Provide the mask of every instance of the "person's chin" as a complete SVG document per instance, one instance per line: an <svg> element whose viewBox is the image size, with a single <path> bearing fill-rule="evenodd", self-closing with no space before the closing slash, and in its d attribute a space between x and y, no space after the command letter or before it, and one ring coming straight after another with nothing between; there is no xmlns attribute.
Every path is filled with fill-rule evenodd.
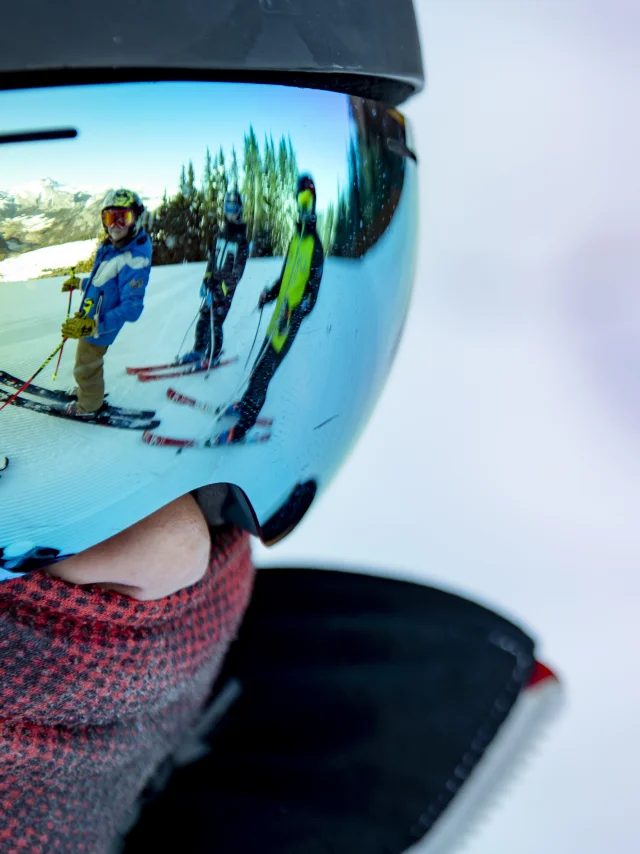
<svg viewBox="0 0 640 854"><path fill-rule="evenodd" d="M197 583L206 573L210 561L211 537L204 515L191 495L185 495L165 506L140 522L103 542L47 568L48 574L68 582L83 585L90 584L141 600L159 599Z"/></svg>

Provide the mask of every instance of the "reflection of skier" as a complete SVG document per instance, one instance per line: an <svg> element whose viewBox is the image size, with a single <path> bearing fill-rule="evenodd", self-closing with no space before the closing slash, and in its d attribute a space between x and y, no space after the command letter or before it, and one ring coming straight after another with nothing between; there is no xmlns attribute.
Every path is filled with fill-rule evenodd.
<svg viewBox="0 0 640 854"><path fill-rule="evenodd" d="M316 301L323 272L324 251L316 230L316 192L314 183L310 176L304 175L298 180L297 195L298 219L296 231L289 245L280 277L271 288L265 289L261 295L259 303L260 307L276 299L276 305L260 354L253 368L247 389L241 400L235 406L239 420L232 429L221 434L218 442L229 443L241 440L249 429L253 426L266 399L269 383L293 344L303 319L313 310Z"/></svg>
<svg viewBox="0 0 640 854"><path fill-rule="evenodd" d="M37 547L30 543L17 543L10 546L0 547L0 569L22 573L48 566L67 557L69 555L62 555L59 549L44 547Z"/></svg>
<svg viewBox="0 0 640 854"><path fill-rule="evenodd" d="M84 283L80 310L62 325L62 337L78 339L74 376L77 386L77 400L68 405L67 411L79 417L92 415L104 406L104 392L103 359L108 347L112 344L126 322L136 322L142 313L144 296L150 272L152 248L150 238L142 227L141 217L145 208L136 193L125 188L108 192L102 207L102 222L107 235L98 250L91 274ZM72 278L63 284L63 291L76 286Z"/></svg>
<svg viewBox="0 0 640 854"><path fill-rule="evenodd" d="M246 223L241 221L243 209L240 193L236 189L227 193L224 200L224 224L214 245L210 251L206 272L199 295L206 300L201 309L196 326L194 348L191 352L182 357L181 362L199 362L207 358L214 362L219 358L223 343L223 325L230 309L236 288L244 272L248 255L248 242L246 236ZM214 342L212 351L212 325Z"/></svg>

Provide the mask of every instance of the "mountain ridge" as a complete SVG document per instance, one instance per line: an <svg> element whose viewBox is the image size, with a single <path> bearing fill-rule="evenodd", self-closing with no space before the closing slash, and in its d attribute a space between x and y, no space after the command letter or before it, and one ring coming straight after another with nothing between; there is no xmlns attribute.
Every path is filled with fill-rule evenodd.
<svg viewBox="0 0 640 854"><path fill-rule="evenodd" d="M102 202L109 188L105 188L97 192L63 184L49 177L31 181L7 190L0 190L0 260L38 249L63 243L99 238L103 236L100 213ZM146 206L150 200L146 196L141 196Z"/></svg>

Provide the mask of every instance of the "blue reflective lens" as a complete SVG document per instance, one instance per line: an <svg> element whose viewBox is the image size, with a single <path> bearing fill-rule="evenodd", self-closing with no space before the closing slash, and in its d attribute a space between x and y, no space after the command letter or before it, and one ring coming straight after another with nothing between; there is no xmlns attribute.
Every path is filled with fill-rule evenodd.
<svg viewBox="0 0 640 854"><path fill-rule="evenodd" d="M0 157L0 460L10 460L0 473L0 576L27 571L84 549L129 526L180 495L211 484L234 485L223 513L271 542L291 530L343 462L365 424L387 377L408 307L415 259L417 184L403 116L382 104L331 92L254 84L171 82L66 87L0 92ZM136 193L141 205L134 228L119 239L104 230L100 214L109 191ZM244 204L239 222L224 218L224 199L229 188L238 188ZM300 215L296 190L306 175L313 181L315 207ZM113 127L126 128L127 152L113 145Z"/></svg>

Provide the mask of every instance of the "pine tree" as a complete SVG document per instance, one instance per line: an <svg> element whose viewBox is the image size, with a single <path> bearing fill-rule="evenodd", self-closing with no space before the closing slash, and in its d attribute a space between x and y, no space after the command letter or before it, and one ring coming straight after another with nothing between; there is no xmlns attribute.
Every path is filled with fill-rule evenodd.
<svg viewBox="0 0 640 854"><path fill-rule="evenodd" d="M217 218L219 223L222 223L224 218L224 200L228 186L228 182L226 170L224 151L221 146L218 154L217 161L217 176L216 180L217 202Z"/></svg>
<svg viewBox="0 0 640 854"><path fill-rule="evenodd" d="M277 160L277 178L276 182L277 190L277 214L274 220L274 232L273 236L274 254L281 255L285 254L296 224L297 216L297 202L295 196L298 174L297 164L290 137L288 141L283 135L279 141Z"/></svg>
<svg viewBox="0 0 640 854"><path fill-rule="evenodd" d="M327 208L325 216L320 220L319 218L317 229L326 254L331 254L335 237L336 213L334 202L330 202Z"/></svg>
<svg viewBox="0 0 640 854"><path fill-rule="evenodd" d="M237 156L235 146L232 146L232 150L231 165L229 172L229 186L235 188L239 188L239 174Z"/></svg>
<svg viewBox="0 0 640 854"><path fill-rule="evenodd" d="M262 254L270 256L274 254L274 240L279 216L278 181L274 143L272 138L265 138L265 143L263 163L263 178L262 182L263 194L264 216L261 242Z"/></svg>
<svg viewBox="0 0 640 854"><path fill-rule="evenodd" d="M244 204L245 218L247 223L248 239L254 243L254 255L262 255L260 241L263 229L264 213L262 179L262 163L257 139L252 124L244 139L244 156L243 169L244 177L242 189Z"/></svg>
<svg viewBox="0 0 640 854"><path fill-rule="evenodd" d="M166 242L167 237L166 224L166 220L168 208L168 201L166 189L165 189L161 203L155 212L153 224L149 233L152 241L153 252L152 257L152 265L160 265L168 263L167 259L168 255L168 248Z"/></svg>
<svg viewBox="0 0 640 854"><path fill-rule="evenodd" d="M153 264L168 264L203 260L205 256L202 244L202 194L197 188L195 182L195 172L191 161L188 167L183 166L181 170L178 193L169 200L165 191L162 202L155 214L151 232L153 244Z"/></svg>
<svg viewBox="0 0 640 854"><path fill-rule="evenodd" d="M209 147L207 147L205 157L205 163L203 172L202 191L202 222L201 227L202 241L205 251L214 245L218 232L218 227L216 203L216 167L214 164Z"/></svg>

